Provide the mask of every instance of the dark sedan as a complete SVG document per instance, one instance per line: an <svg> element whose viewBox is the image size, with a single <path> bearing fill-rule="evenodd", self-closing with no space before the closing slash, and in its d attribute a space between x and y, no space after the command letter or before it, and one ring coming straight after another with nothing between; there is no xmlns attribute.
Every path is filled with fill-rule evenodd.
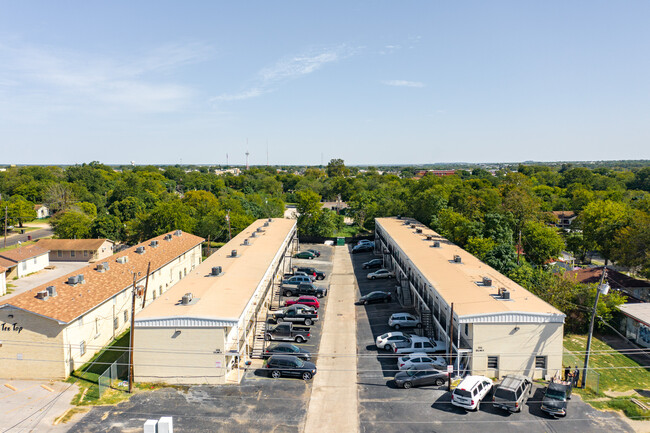
<svg viewBox="0 0 650 433"><path fill-rule="evenodd" d="M363 244L355 246L352 249L352 253L354 254L356 253L371 252L374 250L374 246L369 244Z"/></svg>
<svg viewBox="0 0 650 433"><path fill-rule="evenodd" d="M307 361L304 361L295 356L283 355L272 355L265 363L264 368L269 372L270 376L277 379L284 376L287 377L299 377L305 380L310 380L316 373L316 368L315 364Z"/></svg>
<svg viewBox="0 0 650 433"><path fill-rule="evenodd" d="M378 291L374 291L363 296L359 299L358 304L367 305L365 304L384 302L389 302L392 300L392 296L390 292Z"/></svg>
<svg viewBox="0 0 650 433"><path fill-rule="evenodd" d="M442 386L447 380L449 373L433 369L427 366L414 366L405 371L397 373L395 377L395 382L397 386L407 389L412 387L432 385L437 386Z"/></svg>
<svg viewBox="0 0 650 433"><path fill-rule="evenodd" d="M313 249L308 249L307 251L311 252L313 254L317 257L320 257L321 256L321 252L317 250Z"/></svg>
<svg viewBox="0 0 650 433"><path fill-rule="evenodd" d="M367 262L363 263L362 268L365 269L381 268L383 265L383 260L381 259L374 259Z"/></svg>
<svg viewBox="0 0 650 433"><path fill-rule="evenodd" d="M289 343L281 343L276 345L268 347L264 353L264 359L267 359L273 355L292 355L297 357L306 361L311 361L311 356L310 352L293 344Z"/></svg>

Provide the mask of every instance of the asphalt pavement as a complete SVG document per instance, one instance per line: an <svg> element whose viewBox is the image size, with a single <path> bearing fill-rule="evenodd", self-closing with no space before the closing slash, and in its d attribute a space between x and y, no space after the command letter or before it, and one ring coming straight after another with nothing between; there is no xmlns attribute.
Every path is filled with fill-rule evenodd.
<svg viewBox="0 0 650 433"><path fill-rule="evenodd" d="M28 237L31 237L31 240L39 239L53 235L53 230L49 228L45 228L28 232L24 234L16 234L6 237L6 245L7 247L15 245L19 242L24 242L28 241ZM5 248L4 238L3 236L0 246Z"/></svg>

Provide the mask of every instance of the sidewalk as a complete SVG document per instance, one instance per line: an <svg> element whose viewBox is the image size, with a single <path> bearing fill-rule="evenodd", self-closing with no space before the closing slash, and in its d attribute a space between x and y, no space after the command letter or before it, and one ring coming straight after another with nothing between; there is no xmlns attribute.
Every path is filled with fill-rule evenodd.
<svg viewBox="0 0 650 433"><path fill-rule="evenodd" d="M355 288L356 282L348 246L336 246L334 254L328 304L324 319L323 330L317 364L318 372L314 378L313 387L307 413L304 432L340 432L353 433L359 431L356 369L357 369L356 345Z"/></svg>

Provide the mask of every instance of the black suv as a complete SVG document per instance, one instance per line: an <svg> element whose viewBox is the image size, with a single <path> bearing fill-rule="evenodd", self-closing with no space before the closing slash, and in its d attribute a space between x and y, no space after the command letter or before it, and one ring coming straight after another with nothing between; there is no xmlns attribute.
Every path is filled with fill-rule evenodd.
<svg viewBox="0 0 650 433"><path fill-rule="evenodd" d="M297 287L293 288L287 288L283 289L283 296L290 297L296 295L306 295L315 296L319 298L325 297L327 293L327 289L315 286L311 283L300 283Z"/></svg>
<svg viewBox="0 0 650 433"><path fill-rule="evenodd" d="M303 272L308 275L313 275L315 279L319 280L323 280L326 276L323 271L319 271L312 267L298 267L297 269L296 267L296 272Z"/></svg>
<svg viewBox="0 0 650 433"><path fill-rule="evenodd" d="M263 355L264 358L267 359L273 355L292 355L307 361L311 361L311 356L310 352L293 344L289 343L281 343L267 348Z"/></svg>
<svg viewBox="0 0 650 433"><path fill-rule="evenodd" d="M305 380L311 379L317 372L315 364L307 361L304 361L295 356L285 355L272 355L266 362L264 367L269 373L271 377L278 378L285 376L299 377Z"/></svg>

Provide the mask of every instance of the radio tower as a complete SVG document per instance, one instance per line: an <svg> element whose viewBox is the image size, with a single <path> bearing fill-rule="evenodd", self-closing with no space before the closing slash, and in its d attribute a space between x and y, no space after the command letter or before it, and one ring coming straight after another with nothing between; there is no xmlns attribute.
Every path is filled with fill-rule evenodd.
<svg viewBox="0 0 650 433"><path fill-rule="evenodd" d="M250 154L248 150L247 150L245 154L246 156L246 170L250 169L249 168L249 154Z"/></svg>

